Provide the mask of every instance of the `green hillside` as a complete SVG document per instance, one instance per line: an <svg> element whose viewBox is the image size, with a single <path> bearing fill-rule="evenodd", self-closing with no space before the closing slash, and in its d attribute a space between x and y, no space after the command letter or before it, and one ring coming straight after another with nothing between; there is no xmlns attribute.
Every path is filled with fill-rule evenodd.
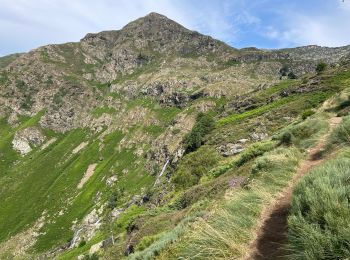
<svg viewBox="0 0 350 260"><path fill-rule="evenodd" d="M258 243L265 243L262 228L274 206L287 191L292 192L290 209L284 219L288 228L281 245L276 247L286 259L344 259L350 252L350 239L346 227L349 221L349 140L350 82L349 47L323 49L303 47L283 50L235 49L210 37L189 30L161 15L153 13L126 25L122 30L88 34L80 42L45 46L24 54L0 58L0 259L242 259L271 253L260 249ZM305 52L309 54L307 60L301 58Z"/></svg>

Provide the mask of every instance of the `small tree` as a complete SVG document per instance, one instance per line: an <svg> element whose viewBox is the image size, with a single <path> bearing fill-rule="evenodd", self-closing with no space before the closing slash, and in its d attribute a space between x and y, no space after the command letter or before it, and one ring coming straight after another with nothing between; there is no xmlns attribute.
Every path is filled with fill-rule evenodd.
<svg viewBox="0 0 350 260"><path fill-rule="evenodd" d="M279 72L281 76L287 76L287 75L289 71L289 67L287 65L283 65L283 66L280 70Z"/></svg>
<svg viewBox="0 0 350 260"><path fill-rule="evenodd" d="M184 142L186 150L186 152L190 152L194 151L201 146L204 140L204 136L210 132L214 127L214 121L212 116L208 114L200 113L199 113L196 119L196 122L191 132L184 138Z"/></svg>
<svg viewBox="0 0 350 260"><path fill-rule="evenodd" d="M292 72L291 72L288 74L288 78L291 79L297 79L297 76Z"/></svg>
<svg viewBox="0 0 350 260"><path fill-rule="evenodd" d="M316 70L317 74L321 74L324 70L325 72L326 67L327 69L327 64L323 62L322 62L318 64L317 63Z"/></svg>

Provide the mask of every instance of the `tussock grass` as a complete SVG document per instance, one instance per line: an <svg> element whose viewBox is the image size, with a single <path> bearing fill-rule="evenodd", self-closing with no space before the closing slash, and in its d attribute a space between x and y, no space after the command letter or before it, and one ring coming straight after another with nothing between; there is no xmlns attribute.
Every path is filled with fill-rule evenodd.
<svg viewBox="0 0 350 260"><path fill-rule="evenodd" d="M280 141L280 144L288 145L292 144L300 148L306 149L314 144L319 138L323 134L328 130L328 122L326 116L321 114L315 117L308 117L305 121L295 124L293 124L283 129L280 134L277 135L273 138Z"/></svg>
<svg viewBox="0 0 350 260"><path fill-rule="evenodd" d="M340 125L333 131L328 140L329 146L340 145L349 145L350 143L350 116L345 116L347 117L343 117L343 119Z"/></svg>
<svg viewBox="0 0 350 260"><path fill-rule="evenodd" d="M289 239L290 259L347 259L350 255L350 227L349 223L350 217L350 206L349 202L350 194L350 159L346 158L329 161L328 163L314 170L300 182L294 191L291 212L288 220L289 232Z"/></svg>
<svg viewBox="0 0 350 260"><path fill-rule="evenodd" d="M157 235L157 239L156 241L152 241L150 245L145 249L141 251L138 251L130 255L128 259L137 260L144 260L153 259L163 250L172 243L176 241L179 237L183 235L185 231L187 226L197 218L203 216L203 212L199 211L188 216L181 221L173 230Z"/></svg>
<svg viewBox="0 0 350 260"><path fill-rule="evenodd" d="M233 168L239 167L251 160L257 157L262 155L267 152L270 151L276 147L276 142L272 141L265 141L263 142L255 143L251 145L243 152L237 157L231 161L225 164L219 166L212 169L209 173L210 176L217 177L225 173L229 170Z"/></svg>

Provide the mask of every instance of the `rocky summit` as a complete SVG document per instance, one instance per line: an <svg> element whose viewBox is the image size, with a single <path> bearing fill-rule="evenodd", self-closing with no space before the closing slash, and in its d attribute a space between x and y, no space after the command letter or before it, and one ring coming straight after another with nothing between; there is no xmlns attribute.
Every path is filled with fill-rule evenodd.
<svg viewBox="0 0 350 260"><path fill-rule="evenodd" d="M335 137L329 122L329 117L344 117L344 122L349 111L350 65L350 46L333 48L313 46L273 50L250 48L237 49L211 37L190 30L160 14L151 13L126 25L120 30L89 33L78 42L43 46L26 53L0 57L0 259L235 259L247 257L256 238L264 211L290 183L299 163L308 156L308 151L323 138ZM332 153L332 138L324 151Z"/></svg>

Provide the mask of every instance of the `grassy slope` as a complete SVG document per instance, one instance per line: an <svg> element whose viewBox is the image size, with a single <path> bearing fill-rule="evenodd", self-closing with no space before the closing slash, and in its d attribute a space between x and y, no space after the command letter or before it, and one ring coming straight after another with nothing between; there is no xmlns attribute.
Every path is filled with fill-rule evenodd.
<svg viewBox="0 0 350 260"><path fill-rule="evenodd" d="M46 234L39 237L34 249L40 252L44 251L71 238L73 232L70 228L73 220L82 218L94 205L94 198L98 191L106 190L106 185L102 179L109 176L113 173L117 173L119 179L118 186L124 188L127 194L134 194L139 192L140 188L148 185L153 182L153 178L145 174L142 165L136 166L130 166L136 159L132 150L117 150L117 145L124 135L119 132L112 133L104 138L105 147L100 152L96 136L83 129L77 129L63 135L56 135L57 141L44 150L35 150L22 158L11 148L13 132L3 118L0 132L5 136L1 140L1 153L7 156L2 158L1 185L1 195L4 199L1 204L0 225L1 240L7 239L9 235L15 234L34 223L41 215L45 209L47 218L51 222L44 225L41 231ZM88 166L94 162L98 163L94 174L85 185L81 192L76 187ZM76 154L70 152L83 141L88 141L89 145L82 151ZM31 125L35 125L40 116L23 122L18 128L24 128ZM126 176L120 172L127 167L129 172ZM65 209L63 216L56 215L61 209ZM103 200L107 200L108 192L105 192ZM67 201L72 201L68 205Z"/></svg>
<svg viewBox="0 0 350 260"><path fill-rule="evenodd" d="M290 259L344 259L349 256L350 252L350 232L348 223L350 215L349 201L348 199L350 195L349 182L350 175L349 136L350 117L346 116L338 127L334 129L328 140L328 152L333 150L338 152L336 158L330 160L324 164L312 170L294 189L290 215L288 219L288 223L289 231L288 236L289 240L288 247L290 254ZM335 108L339 108L339 104L345 104L340 99L336 104ZM341 109L347 109L343 105Z"/></svg>
<svg viewBox="0 0 350 260"><path fill-rule="evenodd" d="M349 78L349 72L343 72L333 75L331 71L328 75L324 75L318 89L308 93L302 93L271 106L266 110L260 108L240 114L237 119L236 115L218 120L217 128L208 138L210 144L214 145L219 142L244 138L246 133L260 120L265 123L268 118L267 129L270 133L293 131L293 145L298 148L274 150L261 157L258 152L256 161L253 156L239 168L236 163L230 162L221 166L225 169L213 180L209 175L209 181L205 181L197 185L198 188L190 188L195 192L204 189L209 200L212 201L210 193L215 182L221 179L229 180L238 176L249 176L253 186L247 189L229 192L229 199L222 199L220 195L211 202L201 205L201 201L207 201L201 197L195 199L196 203L187 205L188 212L186 216L202 212L206 217L196 220L194 225L189 221L188 225L179 224L179 229L163 233L159 233L149 247L132 256L131 258L143 259L143 255L153 256L158 255L160 259L165 259L197 255L199 259L218 257L228 257L234 255L243 255L247 245L251 238L262 205L271 201L280 189L286 185L292 176L294 168L301 157L299 149L304 149L315 143L318 137L327 129L326 118L321 114L313 117L305 123L298 123L282 131L278 130L287 123L281 119L286 116L295 116L310 108L315 108L333 94L347 86ZM270 95L278 91L291 87L289 83L261 93L261 96ZM242 217L242 209L246 217L244 223ZM236 135L232 137L228 133L233 131ZM189 196L193 196L193 193L184 192ZM240 158L232 160L237 163ZM275 137L280 139L280 134ZM221 123L226 119L228 119L225 123ZM179 242L174 244L174 240ZM225 189L229 188L224 185Z"/></svg>
<svg viewBox="0 0 350 260"><path fill-rule="evenodd" d="M41 115L31 118L23 118L19 127L12 129L3 118L0 122L0 152L1 156L0 173L1 194L5 201L1 203L0 224L0 241L29 227L37 220L46 208L47 221L41 231L46 233L40 237L32 250L42 252L69 240L74 232L70 230L73 220L82 218L94 205L94 198L98 191L104 191L102 201L106 201L113 190L107 189L102 179L117 172L119 178L118 187L126 189L127 194L136 194L143 187L151 185L155 180L144 172L143 164L132 164L136 160L132 149L119 151L116 147L123 136L120 132L114 132L104 138L105 145L101 152L95 135L83 129L77 129L65 134L45 133L51 137L56 137L57 141L48 147L45 151L35 150L22 158L10 146L15 131L29 126L36 125ZM215 214L222 211L227 214L253 196L252 202L259 209L263 203L267 203L291 176L292 170L300 156L299 151L291 149L272 151L261 157L264 152L249 157L238 167L221 157L219 164L226 167L224 171L214 176L204 176L198 184L188 189L171 192L167 195L164 207L152 211L139 207L133 208L124 213L122 218L111 225L116 234L120 234L120 241L113 247L107 250L105 254L124 251L126 237L134 237L139 250L146 250L149 255L162 252L166 255L186 255L194 250L183 242L166 249L171 243L185 237L198 238L200 233L193 233L189 227L201 216L214 215L207 223L207 216L196 225L208 225L214 227L222 224L216 222ZM218 120L216 129L207 137L207 144L214 147L218 144L231 142L244 137L255 128L258 122L264 122L270 135L282 128L286 123L285 116L294 118L307 109L316 107L331 95L349 83L349 72L342 72L336 75L325 75L318 88L309 93L300 93L271 103L256 109L233 115ZM280 180L276 177L276 182L270 182L272 175L252 175L252 168L261 160L267 160L285 156L290 154L289 159L276 161L290 166ZM223 194L228 187L228 183L239 175L256 179L252 189L235 191L229 201L223 200ZM130 106L140 105L151 108L164 125L168 124L179 109L161 109L149 101L136 100L130 103ZM68 259L88 251L90 246L106 237L110 229L104 228L83 247L66 252L62 257ZM295 86L296 81L290 81L254 94L260 100ZM88 166L94 162L98 163L95 173L80 192L75 189ZM254 221L259 212L248 208L246 214L250 214L250 222L237 229L247 236L242 240L244 245L250 236L249 231L254 225ZM160 229L153 229L146 225L139 225L139 232L135 234L128 231L128 227L141 219L146 223L158 222ZM90 143L82 152L73 155L71 151L83 141ZM158 127L151 127L144 130L155 135L162 131L162 124ZM96 116L115 112L101 107L94 112ZM238 215L228 215L227 220L238 219ZM126 176L120 172L127 167L129 172ZM61 217L57 213L63 208L67 208ZM302 135L301 139L316 138ZM169 221L169 216L173 216L173 221ZM306 142L306 146L312 143ZM277 167L274 163L271 167Z"/></svg>

